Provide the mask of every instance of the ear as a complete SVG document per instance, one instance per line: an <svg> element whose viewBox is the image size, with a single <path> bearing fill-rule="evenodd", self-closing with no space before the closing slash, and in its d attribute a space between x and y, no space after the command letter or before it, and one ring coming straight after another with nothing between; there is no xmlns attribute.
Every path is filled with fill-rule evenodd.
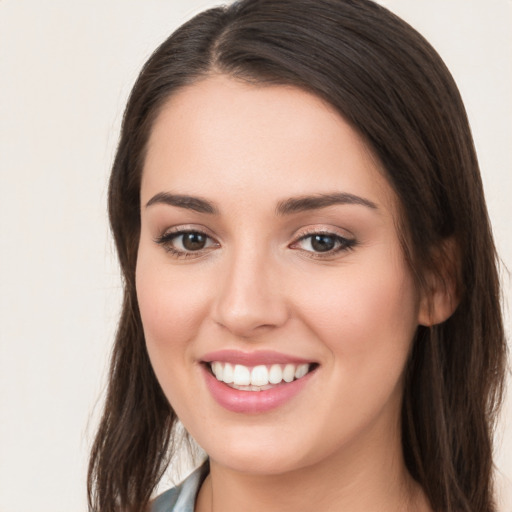
<svg viewBox="0 0 512 512"><path fill-rule="evenodd" d="M435 252L433 259L435 269L426 271L424 278L424 287L421 292L418 316L418 324L425 326L431 326L442 323L450 317L456 309L460 300L458 286L459 280L459 257L457 244L453 238L446 238Z"/></svg>

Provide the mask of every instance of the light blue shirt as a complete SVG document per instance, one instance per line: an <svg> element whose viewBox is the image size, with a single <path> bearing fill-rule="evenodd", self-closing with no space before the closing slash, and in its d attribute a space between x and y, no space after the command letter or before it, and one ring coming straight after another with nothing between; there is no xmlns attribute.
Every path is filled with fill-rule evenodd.
<svg viewBox="0 0 512 512"><path fill-rule="evenodd" d="M199 489L209 471L209 464L207 460L203 465L198 468L191 474L179 485L165 492L156 498L151 507L151 512L194 512L195 503Z"/></svg>

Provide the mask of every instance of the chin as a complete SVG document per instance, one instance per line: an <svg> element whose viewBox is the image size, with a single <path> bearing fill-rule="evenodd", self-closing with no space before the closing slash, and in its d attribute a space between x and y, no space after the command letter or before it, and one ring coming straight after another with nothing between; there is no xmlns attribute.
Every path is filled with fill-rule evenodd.
<svg viewBox="0 0 512 512"><path fill-rule="evenodd" d="M270 455L262 449L258 450L249 450L245 453L241 453L225 452L217 454L212 454L211 459L217 463L232 470L237 472L263 476L284 474L301 468L302 466L298 460L292 459L285 454L276 454Z"/></svg>
<svg viewBox="0 0 512 512"><path fill-rule="evenodd" d="M224 435L222 441L212 443L211 437L202 447L213 461L218 464L234 471L256 475L274 475L283 474L315 463L311 454L304 453L304 441L290 439L289 435L282 436L263 432L253 432L230 436Z"/></svg>

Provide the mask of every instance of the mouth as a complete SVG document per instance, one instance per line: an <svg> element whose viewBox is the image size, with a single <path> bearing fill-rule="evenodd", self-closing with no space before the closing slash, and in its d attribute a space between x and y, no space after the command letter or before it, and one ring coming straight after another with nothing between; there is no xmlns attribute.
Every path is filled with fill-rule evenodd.
<svg viewBox="0 0 512 512"><path fill-rule="evenodd" d="M229 387L240 391L257 392L266 391L285 384L288 384L303 378L318 367L318 363L291 363L281 364L277 363L269 364L262 364L251 366L216 360L204 363L208 371L219 381L224 383Z"/></svg>
<svg viewBox="0 0 512 512"><path fill-rule="evenodd" d="M309 388L319 368L319 363L271 351L262 351L250 353L228 350L222 350L205 355L200 364L207 388L215 401L222 407L231 412L246 414L258 414L267 412L291 402L298 395L302 395L305 389Z"/></svg>

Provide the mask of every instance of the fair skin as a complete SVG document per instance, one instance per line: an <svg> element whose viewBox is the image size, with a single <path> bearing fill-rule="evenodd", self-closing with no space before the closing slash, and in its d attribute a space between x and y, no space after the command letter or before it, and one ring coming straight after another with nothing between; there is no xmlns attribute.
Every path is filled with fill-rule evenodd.
<svg viewBox="0 0 512 512"><path fill-rule="evenodd" d="M398 202L379 165L357 133L329 106L311 94L292 87L251 85L216 74L174 93L162 110L151 132L141 185L141 233L137 265L137 292L149 356L163 390L184 425L210 457L211 471L199 493L195 511L296 512L429 510L423 494L408 473L403 462L399 428L404 369L417 325L427 319L426 299L417 291L403 254L396 227ZM217 361L223 369L230 358L248 368L306 364L309 373L292 383L237 389L213 376L210 363ZM268 405L276 388L279 401ZM314 200L296 201L307 196Z"/></svg>

